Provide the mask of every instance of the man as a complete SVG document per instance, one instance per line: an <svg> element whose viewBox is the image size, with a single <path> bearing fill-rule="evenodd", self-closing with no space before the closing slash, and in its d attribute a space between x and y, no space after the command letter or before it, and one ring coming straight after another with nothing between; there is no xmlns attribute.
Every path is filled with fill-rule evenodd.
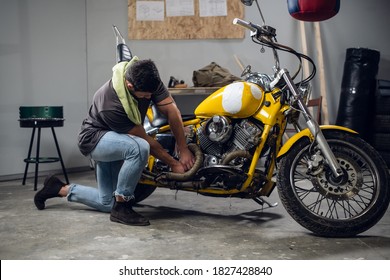
<svg viewBox="0 0 390 280"><path fill-rule="evenodd" d="M129 62L121 62L114 66L112 79L105 83L95 94L88 114L82 125L78 139L80 152L86 156L90 156L96 163L97 178L98 188L72 184L67 185L53 175L46 178L42 189L35 195L34 202L37 208L41 210L45 208L45 200L54 197L67 197L67 201L78 202L104 212L110 212L110 220L129 225L149 225L149 220L133 210L133 206L135 201L134 192L150 153L170 166L172 172L183 173L191 168L194 163L194 156L188 149L185 139L181 115L168 91L162 82L155 64L150 60L139 60L135 57ZM180 157L180 162L169 155L162 146L145 132L142 124L151 100L155 103L160 111L167 117L176 140Z"/></svg>

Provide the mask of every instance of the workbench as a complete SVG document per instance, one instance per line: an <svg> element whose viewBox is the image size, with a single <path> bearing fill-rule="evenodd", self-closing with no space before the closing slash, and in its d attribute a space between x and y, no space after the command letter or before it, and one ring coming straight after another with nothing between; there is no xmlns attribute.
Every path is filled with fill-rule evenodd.
<svg viewBox="0 0 390 280"><path fill-rule="evenodd" d="M219 89L219 87L191 87L187 88L167 88L174 99L178 107L183 115L193 114L196 107L208 96L212 93Z"/></svg>

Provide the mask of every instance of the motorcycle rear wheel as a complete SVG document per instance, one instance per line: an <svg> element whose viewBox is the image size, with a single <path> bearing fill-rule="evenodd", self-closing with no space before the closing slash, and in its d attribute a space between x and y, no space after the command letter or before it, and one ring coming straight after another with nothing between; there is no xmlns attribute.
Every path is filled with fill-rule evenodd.
<svg viewBox="0 0 390 280"><path fill-rule="evenodd" d="M323 132L344 173L343 178L338 180L333 178L331 171L324 165L323 171L308 173L308 160L313 154L314 148L308 138L303 138L292 146L290 150L280 162L278 176L278 190L279 196L287 212L301 225L319 236L330 237L351 237L370 229L382 218L388 207L390 199L389 172L385 163L378 153L366 142L357 136L343 131L324 131Z"/></svg>
<svg viewBox="0 0 390 280"><path fill-rule="evenodd" d="M134 192L135 199L135 203L138 203L144 200L148 197L155 191L156 187L150 185L142 184L138 183Z"/></svg>

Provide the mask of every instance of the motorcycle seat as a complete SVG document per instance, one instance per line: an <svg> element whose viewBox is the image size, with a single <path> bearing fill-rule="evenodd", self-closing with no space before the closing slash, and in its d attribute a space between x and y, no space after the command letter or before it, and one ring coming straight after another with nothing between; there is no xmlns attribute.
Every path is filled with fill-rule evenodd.
<svg viewBox="0 0 390 280"><path fill-rule="evenodd" d="M166 117L160 114L159 115L155 117L153 121L151 123L152 127L161 127L167 125L168 125L168 121ZM195 118L195 115L191 114L189 115L183 115L181 116L183 121L185 121L190 120Z"/></svg>

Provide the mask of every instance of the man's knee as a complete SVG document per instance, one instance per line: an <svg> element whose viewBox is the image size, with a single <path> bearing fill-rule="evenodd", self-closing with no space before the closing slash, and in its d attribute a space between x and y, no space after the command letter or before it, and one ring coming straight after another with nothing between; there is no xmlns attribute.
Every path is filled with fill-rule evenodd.
<svg viewBox="0 0 390 280"><path fill-rule="evenodd" d="M145 140L141 138L137 137L135 137L134 139L133 137L134 143L135 144L131 146L133 147L129 147L130 153L131 154L134 156L135 153L140 159L146 163L147 160L150 152L150 147L149 143Z"/></svg>
<svg viewBox="0 0 390 280"><path fill-rule="evenodd" d="M137 143L139 146L139 152L143 159L144 158L148 158L150 151L150 147L149 143L145 140L141 138L139 138L137 139Z"/></svg>

